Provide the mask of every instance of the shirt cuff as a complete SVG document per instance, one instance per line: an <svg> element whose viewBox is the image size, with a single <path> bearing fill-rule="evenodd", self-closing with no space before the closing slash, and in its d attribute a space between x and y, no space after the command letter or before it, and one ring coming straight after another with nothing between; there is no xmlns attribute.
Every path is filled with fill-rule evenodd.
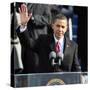
<svg viewBox="0 0 90 90"><path fill-rule="evenodd" d="M27 29L27 25L23 26L22 24L20 27L20 31L21 33L25 31Z"/></svg>

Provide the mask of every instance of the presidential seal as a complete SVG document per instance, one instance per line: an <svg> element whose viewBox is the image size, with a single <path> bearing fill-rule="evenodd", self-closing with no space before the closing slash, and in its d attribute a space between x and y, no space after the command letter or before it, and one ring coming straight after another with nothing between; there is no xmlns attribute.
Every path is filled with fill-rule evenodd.
<svg viewBox="0 0 90 90"><path fill-rule="evenodd" d="M50 79L52 80L48 81L47 86L52 85L64 85L65 83L63 80L59 79L55 78L57 79Z"/></svg>

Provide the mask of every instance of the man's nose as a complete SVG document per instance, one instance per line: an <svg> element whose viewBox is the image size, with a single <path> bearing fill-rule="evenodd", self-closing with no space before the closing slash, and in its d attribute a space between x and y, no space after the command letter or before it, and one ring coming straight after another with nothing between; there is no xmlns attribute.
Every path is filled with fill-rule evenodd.
<svg viewBox="0 0 90 90"><path fill-rule="evenodd" d="M59 29L59 31L62 31L63 30L60 26Z"/></svg>

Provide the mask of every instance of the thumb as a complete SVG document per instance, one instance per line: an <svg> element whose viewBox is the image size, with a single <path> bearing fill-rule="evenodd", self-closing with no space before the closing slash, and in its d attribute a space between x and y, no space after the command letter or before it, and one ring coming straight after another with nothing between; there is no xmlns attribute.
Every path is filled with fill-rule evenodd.
<svg viewBox="0 0 90 90"><path fill-rule="evenodd" d="M30 13L28 17L28 20L31 19L32 15L32 13Z"/></svg>

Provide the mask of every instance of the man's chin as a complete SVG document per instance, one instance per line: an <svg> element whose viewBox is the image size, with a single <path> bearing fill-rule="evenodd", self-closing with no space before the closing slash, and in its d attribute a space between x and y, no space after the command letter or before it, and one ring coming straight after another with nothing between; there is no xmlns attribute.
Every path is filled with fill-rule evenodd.
<svg viewBox="0 0 90 90"><path fill-rule="evenodd" d="M63 37L64 36L58 36L57 39L59 39Z"/></svg>

